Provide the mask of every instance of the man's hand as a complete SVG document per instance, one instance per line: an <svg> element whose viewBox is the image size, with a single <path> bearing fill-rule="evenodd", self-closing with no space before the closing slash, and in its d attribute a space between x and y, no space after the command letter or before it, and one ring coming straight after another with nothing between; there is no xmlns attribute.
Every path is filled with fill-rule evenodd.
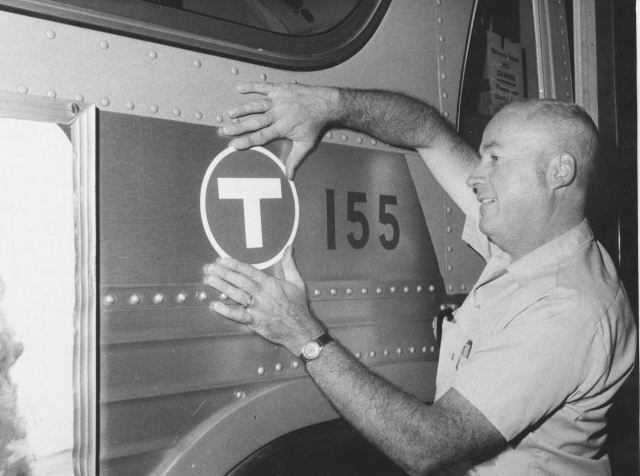
<svg viewBox="0 0 640 476"><path fill-rule="evenodd" d="M324 128L334 119L337 112L339 97L337 90L326 88L283 83L277 84L261 82L255 83L239 84L238 91L243 94L254 93L262 94L266 97L229 109L228 114L234 120L234 124L224 127L224 133L231 136L240 136L229 144L237 150L265 144L279 138L287 138L294 142L286 162L287 177L291 180L295 169L319 140Z"/></svg>
<svg viewBox="0 0 640 476"><path fill-rule="evenodd" d="M325 330L322 324L312 316L309 310L305 284L295 265L292 255L292 247L287 247L282 260L284 280L269 276L249 265L230 258L219 258L216 263L205 266L205 282L226 295L242 306L232 306L219 302L214 302L213 309L220 314L232 320L247 325L267 340L285 347L297 356L301 353L303 345L308 341L314 339L323 334Z"/></svg>

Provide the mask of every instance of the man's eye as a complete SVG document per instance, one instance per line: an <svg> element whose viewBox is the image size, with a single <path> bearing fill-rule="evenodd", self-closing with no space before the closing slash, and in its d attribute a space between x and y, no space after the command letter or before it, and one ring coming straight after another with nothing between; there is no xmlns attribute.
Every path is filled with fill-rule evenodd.
<svg viewBox="0 0 640 476"><path fill-rule="evenodd" d="M492 155L491 158L492 162L497 162L499 158L498 156Z"/></svg>

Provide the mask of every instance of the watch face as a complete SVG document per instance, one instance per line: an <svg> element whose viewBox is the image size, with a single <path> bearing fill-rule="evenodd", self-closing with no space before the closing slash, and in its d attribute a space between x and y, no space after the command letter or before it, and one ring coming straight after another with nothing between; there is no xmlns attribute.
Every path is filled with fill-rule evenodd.
<svg viewBox="0 0 640 476"><path fill-rule="evenodd" d="M320 353L321 347L316 341L310 341L305 344L303 348L303 354L309 361L318 357Z"/></svg>

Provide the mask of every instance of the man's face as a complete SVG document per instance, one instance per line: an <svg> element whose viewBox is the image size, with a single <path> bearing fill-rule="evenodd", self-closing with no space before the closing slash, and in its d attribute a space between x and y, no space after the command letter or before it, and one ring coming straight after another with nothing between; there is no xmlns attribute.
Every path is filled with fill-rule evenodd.
<svg viewBox="0 0 640 476"><path fill-rule="evenodd" d="M516 259L531 250L530 246L536 235L542 233L548 221L551 206L550 191L539 178L538 165L544 147L550 139L537 121L528 121L522 113L516 109L505 109L496 115L486 128L480 148L481 162L467 180L467 184L476 190L477 198L482 203L480 209L480 230Z"/></svg>

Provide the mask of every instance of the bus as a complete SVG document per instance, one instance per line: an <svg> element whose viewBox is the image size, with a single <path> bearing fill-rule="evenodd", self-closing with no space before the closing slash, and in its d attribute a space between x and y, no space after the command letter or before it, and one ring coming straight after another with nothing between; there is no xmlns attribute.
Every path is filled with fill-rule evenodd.
<svg viewBox="0 0 640 476"><path fill-rule="evenodd" d="M312 309L344 345L367 366L427 403L434 399L439 348L433 326L463 303L485 263L461 238L464 215L440 187L415 151L402 149L356 131L331 129L289 182L282 167L291 145L285 139L246 151L231 150L221 129L232 122L225 111L247 99L236 91L243 82L286 82L399 91L432 104L476 148L486 124L502 105L520 98L554 98L581 104L599 126L606 147L588 210L593 229L616 263L638 316L637 243L635 21L634 2L580 0L7 0L0 0L0 291L0 421L0 475L159 476L317 474L403 474L344 422L307 376L299 359L211 310L221 295L204 283L203 266L221 256L234 256L274 275L285 247L292 243ZM608 447L615 476L638 474L638 379L635 371L611 408Z"/></svg>

